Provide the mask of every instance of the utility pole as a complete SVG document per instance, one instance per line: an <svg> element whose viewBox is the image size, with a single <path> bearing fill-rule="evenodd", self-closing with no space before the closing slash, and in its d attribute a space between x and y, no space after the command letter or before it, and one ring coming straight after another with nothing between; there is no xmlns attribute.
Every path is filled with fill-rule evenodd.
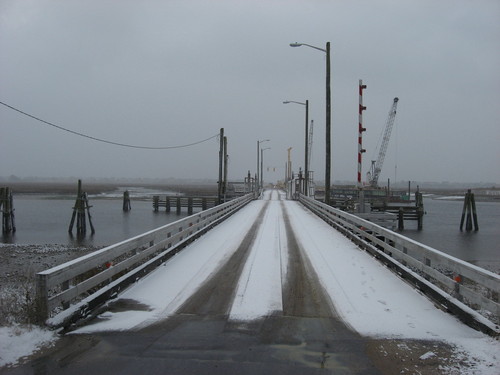
<svg viewBox="0 0 500 375"><path fill-rule="evenodd" d="M219 159L219 168L218 189L218 204L222 204L222 195L223 173L223 162L224 140L224 128L221 128L219 138L220 142Z"/></svg>
<svg viewBox="0 0 500 375"><path fill-rule="evenodd" d="M363 117L362 112L367 109L363 104L363 91L367 86L363 84L362 80L360 78L359 83L359 97L358 120L358 162L357 181L359 192L358 213L365 213L365 207L364 193L361 176L362 170L362 154L367 151L362 148L362 136L364 131L367 129L363 127Z"/></svg>
<svg viewBox="0 0 500 375"><path fill-rule="evenodd" d="M228 137L224 136L224 168L223 187L223 198L224 202L226 201L227 183L228 163L227 143L227 138Z"/></svg>
<svg viewBox="0 0 500 375"><path fill-rule="evenodd" d="M327 42L326 45L326 147L325 180L325 203L330 205L330 196L331 174L331 99L330 76L330 42Z"/></svg>
<svg viewBox="0 0 500 375"><path fill-rule="evenodd" d="M259 171L259 155L260 151L259 150L260 146L260 142L261 141L257 140L257 160L256 177L256 183L257 191L261 190L260 189L260 187L259 176L260 176Z"/></svg>
<svg viewBox="0 0 500 375"><path fill-rule="evenodd" d="M308 153L309 153L308 149L309 143L308 137L309 135L308 122L309 104L307 99L306 101L306 105L305 126L305 166L304 168L305 172L304 191L304 195L308 196L308 177L309 173L308 168Z"/></svg>

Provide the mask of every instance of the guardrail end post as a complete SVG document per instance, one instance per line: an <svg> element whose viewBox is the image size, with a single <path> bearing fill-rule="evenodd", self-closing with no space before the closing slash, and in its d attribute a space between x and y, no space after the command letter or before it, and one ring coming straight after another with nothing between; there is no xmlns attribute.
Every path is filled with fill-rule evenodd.
<svg viewBox="0 0 500 375"><path fill-rule="evenodd" d="M49 315L48 306L48 300L47 279L47 275L41 274L36 274L36 311L37 323L43 325L47 319Z"/></svg>

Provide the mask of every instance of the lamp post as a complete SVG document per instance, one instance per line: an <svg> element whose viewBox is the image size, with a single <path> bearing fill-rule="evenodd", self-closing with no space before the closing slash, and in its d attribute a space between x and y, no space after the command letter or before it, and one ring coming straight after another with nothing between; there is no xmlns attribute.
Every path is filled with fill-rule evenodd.
<svg viewBox="0 0 500 375"><path fill-rule="evenodd" d="M308 176L309 178L308 166L309 162L308 161L308 142L309 144L308 135L308 131L309 133L308 126L308 115L309 109L308 100L306 100L305 103L296 101L284 101L283 104L287 104L292 103L302 105L304 105L306 110L305 113L305 160L304 165L305 165L304 169L305 173L304 188L304 193L307 197L308 195Z"/></svg>
<svg viewBox="0 0 500 375"><path fill-rule="evenodd" d="M264 139L266 140L258 140L257 143L257 180L259 179L259 167L260 143L271 141L268 139ZM256 185L257 189L260 189L260 185L261 185L259 181L257 181L256 180Z"/></svg>
<svg viewBox="0 0 500 375"><path fill-rule="evenodd" d="M287 199L291 198L292 186L292 174L291 157L291 153L292 147L290 147L287 149L288 153L287 166L286 165L287 173L287 178L286 182L287 192Z"/></svg>
<svg viewBox="0 0 500 375"><path fill-rule="evenodd" d="M263 188L263 152L266 150L270 149L270 147L266 147L266 148L261 149L261 163L260 174L261 172L260 179L260 187Z"/></svg>
<svg viewBox="0 0 500 375"><path fill-rule="evenodd" d="M326 149L325 172L325 203L329 205L330 203L330 191L331 169L331 100L330 77L330 42L326 42L326 47L325 49L313 46L308 44L295 42L290 44L291 47L295 47L306 46L326 53Z"/></svg>

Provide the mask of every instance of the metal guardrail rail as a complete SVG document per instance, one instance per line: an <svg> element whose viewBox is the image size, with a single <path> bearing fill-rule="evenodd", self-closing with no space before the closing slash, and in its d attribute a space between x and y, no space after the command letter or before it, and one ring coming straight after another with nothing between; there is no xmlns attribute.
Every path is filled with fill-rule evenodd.
<svg viewBox="0 0 500 375"><path fill-rule="evenodd" d="M56 327L68 327L81 319L90 315L93 310L100 306L127 286L154 269L189 243L254 199L254 194L249 194L161 227L116 244L104 248L47 270L41 272L36 275L37 309L40 322Z"/></svg>
<svg viewBox="0 0 500 375"><path fill-rule="evenodd" d="M466 324L493 336L499 336L500 306L499 302L500 284L500 276L494 273L444 253L431 247L424 245L383 227L300 194L299 201L317 215L348 237L359 246L369 252L436 302L439 307L455 315Z"/></svg>

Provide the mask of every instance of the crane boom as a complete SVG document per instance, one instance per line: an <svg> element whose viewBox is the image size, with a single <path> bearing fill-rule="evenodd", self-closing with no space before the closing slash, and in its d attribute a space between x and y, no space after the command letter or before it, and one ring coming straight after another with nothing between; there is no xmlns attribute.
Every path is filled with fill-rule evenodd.
<svg viewBox="0 0 500 375"><path fill-rule="evenodd" d="M380 175L384 161L386 153L392 130L396 114L397 104L399 100L397 97L394 100L390 110L388 116L385 129L377 159L378 160L372 161L372 164L368 179L371 186L376 188L378 185L378 179Z"/></svg>

